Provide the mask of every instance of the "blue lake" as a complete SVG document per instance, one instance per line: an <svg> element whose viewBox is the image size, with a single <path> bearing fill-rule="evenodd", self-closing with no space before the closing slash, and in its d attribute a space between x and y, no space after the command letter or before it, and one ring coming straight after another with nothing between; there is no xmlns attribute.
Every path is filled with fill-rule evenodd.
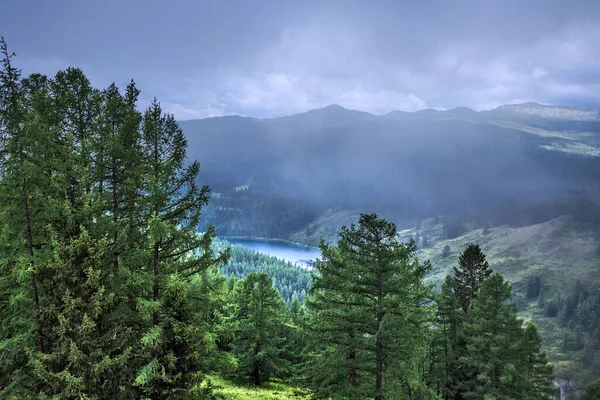
<svg viewBox="0 0 600 400"><path fill-rule="evenodd" d="M310 267L315 260L320 256L320 250L317 248L305 246L282 240L277 240L257 238L241 237L223 237L232 244L234 244L279 258L292 263L300 267Z"/></svg>

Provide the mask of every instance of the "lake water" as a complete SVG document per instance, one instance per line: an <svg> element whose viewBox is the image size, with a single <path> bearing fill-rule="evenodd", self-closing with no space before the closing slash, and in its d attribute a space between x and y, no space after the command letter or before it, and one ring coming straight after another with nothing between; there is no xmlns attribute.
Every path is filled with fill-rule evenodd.
<svg viewBox="0 0 600 400"><path fill-rule="evenodd" d="M312 264L320 255L320 250L317 248L305 246L290 242L281 240L264 239L243 237L223 237L232 244L234 244L279 258L292 263L300 267L306 268L310 268Z"/></svg>

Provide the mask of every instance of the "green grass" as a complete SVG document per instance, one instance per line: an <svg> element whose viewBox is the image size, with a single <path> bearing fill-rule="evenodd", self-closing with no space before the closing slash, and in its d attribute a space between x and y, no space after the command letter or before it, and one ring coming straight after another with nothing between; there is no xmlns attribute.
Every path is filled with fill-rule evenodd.
<svg viewBox="0 0 600 400"><path fill-rule="evenodd" d="M280 382L275 381L267 383L258 388L250 384L242 382L234 382L215 375L207 376L213 386L215 394L222 396L222 398L230 400L273 400L296 399L311 399L310 393L304 389L290 386Z"/></svg>

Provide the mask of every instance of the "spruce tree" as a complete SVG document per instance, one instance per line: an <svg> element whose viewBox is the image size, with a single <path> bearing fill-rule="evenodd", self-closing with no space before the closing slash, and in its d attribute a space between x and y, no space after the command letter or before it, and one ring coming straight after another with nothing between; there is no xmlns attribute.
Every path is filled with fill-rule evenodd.
<svg viewBox="0 0 600 400"><path fill-rule="evenodd" d="M459 390L459 386L462 379L458 366L458 361L463 348L462 327L465 318L455 292L455 281L452 276L448 275L442 285L440 292L437 297L437 309L435 323L437 329L433 339L430 379L431 384L443 400L454 399Z"/></svg>
<svg viewBox="0 0 600 400"><path fill-rule="evenodd" d="M536 400L544 400L557 393L553 383L553 368L542 349L542 340L535 325L529 322L524 329L522 343L522 353L525 357L524 362L524 372L528 381L527 399Z"/></svg>
<svg viewBox="0 0 600 400"><path fill-rule="evenodd" d="M473 302L464 328L466 344L466 352L460 357L461 368L471 372L468 380L464 382L464 398L469 399L479 399L489 395L495 398L513 398L520 393L524 393L525 387L523 374L519 369L521 330L522 321L516 317L517 310L515 304L507 303L511 297L510 285L498 274L494 274L484 281L477 297Z"/></svg>

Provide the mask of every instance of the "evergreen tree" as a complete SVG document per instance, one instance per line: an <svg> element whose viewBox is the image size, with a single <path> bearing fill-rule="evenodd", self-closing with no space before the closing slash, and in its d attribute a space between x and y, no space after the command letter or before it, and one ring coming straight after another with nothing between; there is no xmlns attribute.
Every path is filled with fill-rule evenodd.
<svg viewBox="0 0 600 400"><path fill-rule="evenodd" d="M445 258L449 256L450 254L450 246L446 244L443 249L442 253L442 257Z"/></svg>
<svg viewBox="0 0 600 400"><path fill-rule="evenodd" d="M596 379L596 380L586 385L585 390L580 396L580 400L596 400L600 398L600 379Z"/></svg>
<svg viewBox="0 0 600 400"><path fill-rule="evenodd" d="M309 289L307 304L310 311L310 320L307 326L310 343L310 351L306 366L306 371L312 387L322 396L336 396L344 398L360 398L358 383L359 365L368 363L364 352L359 350L360 333L356 333L357 324L360 318L359 302L351 289L351 273L342 258L338 247L328 245L322 241L320 246L322 254L314 268L319 272L313 275L313 282Z"/></svg>
<svg viewBox="0 0 600 400"><path fill-rule="evenodd" d="M523 334L522 345L523 353L526 357L524 365L526 374L528 381L528 388L527 399L536 400L543 400L548 398L556 393L556 389L553 384L553 367L548 361L546 354L542 350L542 340L538 332L537 328L533 323L529 323L525 328Z"/></svg>
<svg viewBox="0 0 600 400"><path fill-rule="evenodd" d="M164 114L158 102L154 101L143 117L142 140L146 169L144 179L145 185L142 190L145 195L143 210L149 241L145 254L147 265L144 270L149 278L148 295L138 300L147 318L148 327L142 339L142 357L145 361L135 381L145 396L154 399L165 398L185 398L189 393L191 386L199 381L198 371L206 360L202 359L201 348L214 347L212 336L200 331L199 320L201 312L193 307L193 288L185 286L193 284L194 277L212 267L225 263L230 253L225 251L215 257L211 247L215 232L211 225L202 235L196 232L202 208L208 201L209 190L206 186L199 188L196 183L199 167L198 161L186 166L185 159L187 142L173 115Z"/></svg>
<svg viewBox="0 0 600 400"><path fill-rule="evenodd" d="M118 314L120 303L117 294L123 291L122 282L115 282L111 269L107 268L106 261L110 252L110 243L106 241L106 211L102 199L93 192L94 183L91 171L93 152L92 139L97 133L96 126L99 113L98 93L90 87L89 82L79 69L60 71L51 83L51 107L46 116L48 123L46 134L51 135L55 152L47 152L42 165L52 164L53 170L48 175L52 177L52 185L44 199L45 228L51 240L45 247L47 257L44 262L49 274L44 275L46 328L47 344L44 356L36 367L49 389L42 391L48 395L67 398L94 397L101 386L103 394L112 397L127 397L127 391L120 382L132 382L134 369L130 366L133 338L133 327L123 323L123 316Z"/></svg>
<svg viewBox="0 0 600 400"><path fill-rule="evenodd" d="M437 310L435 323L438 328L434 337L431 365L432 363L432 368L430 381L435 390L444 400L456 398L462 378L458 365L458 360L463 349L462 326L464 319L464 315L455 293L455 281L452 276L448 275L445 280L437 297Z"/></svg>
<svg viewBox="0 0 600 400"><path fill-rule="evenodd" d="M466 344L466 351L460 359L461 368L469 371L468 378L464 383L464 399L494 398L501 399L545 399L552 391L551 387L553 378L551 368L541 350L541 342L536 329L530 325L524 329L521 321L517 316L517 309L515 303L509 303L511 296L510 284L498 274L493 274L482 283L478 296L473 302L464 327Z"/></svg>
<svg viewBox="0 0 600 400"><path fill-rule="evenodd" d="M510 285L498 273L483 282L476 300L472 303L473 307L470 311L464 328L466 344L466 350L460 361L462 368L471 372L468 380L464 382L464 398L469 399L480 399L486 396L493 398L513 398L524 391L523 375L519 373L518 367L520 347L521 321L516 318L516 305L507 303L511 297Z"/></svg>
<svg viewBox="0 0 600 400"><path fill-rule="evenodd" d="M325 392L348 397L372 397L380 399L402 391L411 396L427 391L421 372L420 357L425 346L428 312L425 302L430 295L429 290L423 283L423 278L429 266L420 264L415 257L416 248L414 241L404 244L397 241L396 226L372 214L362 214L359 220L359 226L343 227L340 232L337 246L322 245L322 260L315 265L320 275L315 275L309 303L315 316L313 338L316 343L322 343L315 359L323 363L322 375L339 377L340 371L347 377L333 385L330 379L318 382Z"/></svg>
<svg viewBox="0 0 600 400"><path fill-rule="evenodd" d="M32 109L40 109L47 95L47 81L45 77L37 75L26 81L21 79L21 72L11 64L13 54L9 53L4 39L0 37L0 50L2 54L2 68L0 72L0 203L2 207L0 211L0 287L5 303L0 311L2 322L0 329L0 345L1 357L4 361L0 367L0 373L9 379L4 385L0 384L0 393L20 397L26 397L40 390L42 383L34 373L33 366L45 350L44 335L45 327L40 280L43 273L43 255L40 250L49 240L44 228L46 221L43 213L45 193L50 185L49 174L44 174L44 151L51 150L50 142L44 134L44 120Z"/></svg>
<svg viewBox="0 0 600 400"><path fill-rule="evenodd" d="M492 272L484 254L479 246L475 244L471 244L459 255L459 267L454 267L454 278L456 281L456 296L465 314L469 309L482 283Z"/></svg>
<svg viewBox="0 0 600 400"><path fill-rule="evenodd" d="M250 273L247 277L237 283L234 296L235 311L233 315L236 326L233 347L234 353L239 359L238 371L242 377L252 379L254 385L259 386L273 375L278 373L282 367L282 358L280 352L282 340L278 335L281 331L284 308L283 299L274 287L271 279L265 273Z"/></svg>

